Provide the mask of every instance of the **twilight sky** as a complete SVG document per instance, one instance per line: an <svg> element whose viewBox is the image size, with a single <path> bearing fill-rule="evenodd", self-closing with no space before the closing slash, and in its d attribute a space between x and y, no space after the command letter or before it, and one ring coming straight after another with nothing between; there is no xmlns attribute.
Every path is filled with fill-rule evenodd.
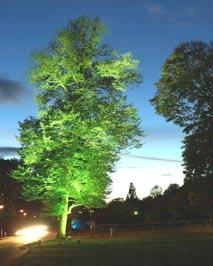
<svg viewBox="0 0 213 266"><path fill-rule="evenodd" d="M1 147L19 147L15 137L18 133L18 122L30 115L36 115L36 110L31 89L27 83L25 76L29 64L30 52L35 48L41 48L46 46L56 31L66 26L69 21L83 15L93 17L99 16L108 28L110 32L108 40L112 47L124 52L129 50L141 62L140 66L144 81L141 85L128 91L128 100L134 103L138 110L142 121L141 125L146 135L143 147L137 150L131 150L129 156L125 155L117 165L117 171L112 174L113 182L111 198L118 197L125 197L128 191L129 183L133 182L139 197L147 196L154 185L159 185L164 189L171 183L183 184L183 177L181 163L181 146L182 134L180 129L162 118L155 114L153 107L149 104L149 100L153 97L155 90L154 84L159 78L161 66L174 47L181 42L191 40L201 40L207 42L212 39L213 9L213 0L203 0L185 1L165 0L158 1L138 0L14 0L1 0L0 9L0 30L1 34L0 51L0 156L5 155L8 150Z"/></svg>

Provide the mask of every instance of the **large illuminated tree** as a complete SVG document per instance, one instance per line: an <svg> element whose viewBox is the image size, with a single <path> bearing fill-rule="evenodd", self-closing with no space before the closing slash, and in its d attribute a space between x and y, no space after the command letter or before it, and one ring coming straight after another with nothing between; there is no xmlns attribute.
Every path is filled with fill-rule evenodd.
<svg viewBox="0 0 213 266"><path fill-rule="evenodd" d="M20 124L20 131L19 140L21 144L20 156L22 160L22 164L14 174L15 178L23 182L23 195L28 199L40 199L45 202L51 211L60 217L59 228L59 236L65 236L67 215L76 205L84 205L90 208L99 206L103 202L108 192L111 181L109 173L113 171L115 163L119 158L120 150L130 147L137 147L143 134L139 126L139 120L136 110L132 105L127 103L124 93L127 87L139 83L141 79L138 70L138 61L134 60L130 53L120 54L102 42L107 31L99 19L92 20L86 17L81 17L71 22L68 27L62 30L56 35L47 48L33 53L29 79L35 90L38 109L38 118L29 118Z"/></svg>

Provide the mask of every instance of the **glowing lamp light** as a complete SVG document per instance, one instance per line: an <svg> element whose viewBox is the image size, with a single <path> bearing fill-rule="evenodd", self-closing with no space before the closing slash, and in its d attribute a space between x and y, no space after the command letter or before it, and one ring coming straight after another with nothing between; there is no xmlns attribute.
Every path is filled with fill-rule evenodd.
<svg viewBox="0 0 213 266"><path fill-rule="evenodd" d="M79 230L84 228L85 227L85 223L84 222L77 219L73 219L71 222L71 228L74 230Z"/></svg>
<svg viewBox="0 0 213 266"><path fill-rule="evenodd" d="M81 224L79 220L75 219L73 220L72 220L71 224L71 228L75 230L77 230L81 228Z"/></svg>
<svg viewBox="0 0 213 266"><path fill-rule="evenodd" d="M138 215L138 211L134 211L134 215Z"/></svg>
<svg viewBox="0 0 213 266"><path fill-rule="evenodd" d="M28 243L32 242L37 241L44 237L48 234L48 230L47 232L48 227L45 225L36 225L38 226L34 226L22 229L17 231L15 235L18 236L20 241L24 243Z"/></svg>

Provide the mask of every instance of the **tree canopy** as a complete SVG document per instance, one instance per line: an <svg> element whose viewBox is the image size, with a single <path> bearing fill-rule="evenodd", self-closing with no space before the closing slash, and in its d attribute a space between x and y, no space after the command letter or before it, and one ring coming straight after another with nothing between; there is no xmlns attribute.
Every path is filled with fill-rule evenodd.
<svg viewBox="0 0 213 266"><path fill-rule="evenodd" d="M129 201L137 200L138 198L137 193L136 195L136 190L134 185L131 181L130 183L129 190L127 195L126 200Z"/></svg>
<svg viewBox="0 0 213 266"><path fill-rule="evenodd" d="M186 178L186 180L193 180L202 177L206 177L213 176L213 143L212 139L213 129L213 42L206 43L199 41L191 41L179 45L170 55L164 64L162 68L161 76L159 80L156 84L157 92L155 96L151 101L154 106L157 113L165 117L167 121L171 121L180 126L181 126L186 136L184 140L184 147L183 155Z"/></svg>
<svg viewBox="0 0 213 266"><path fill-rule="evenodd" d="M156 185L151 189L150 194L150 196L154 198L158 197L158 196L162 195L162 192L163 190L160 186Z"/></svg>
<svg viewBox="0 0 213 266"><path fill-rule="evenodd" d="M15 178L23 182L23 195L28 199L40 199L44 201L52 212L60 217L59 235L63 236L65 232L67 215L73 207L80 204L91 208L100 206L108 193L111 181L109 173L113 171L115 163L119 158L119 154L122 149L140 146L140 141L143 134L139 125L140 121L135 107L127 102L124 93L127 88L140 82L141 78L138 68L138 61L134 59L130 53L121 54L102 42L107 30L99 19L90 19L86 17L81 17L70 22L69 26L58 32L46 49L33 52L31 68L29 74L29 80L34 87L38 109L38 118L30 117L20 124L20 133L18 138L21 144L20 154L22 163L14 174Z"/></svg>

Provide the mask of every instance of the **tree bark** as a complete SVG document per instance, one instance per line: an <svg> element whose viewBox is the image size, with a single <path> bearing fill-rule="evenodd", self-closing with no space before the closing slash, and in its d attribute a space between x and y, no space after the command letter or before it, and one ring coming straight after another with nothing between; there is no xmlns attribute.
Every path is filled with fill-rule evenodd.
<svg viewBox="0 0 213 266"><path fill-rule="evenodd" d="M63 212L60 216L59 218L58 231L58 237L60 238L64 238L66 235L66 227L67 223L68 209L68 196L65 196L63 199L63 204L64 204L63 208Z"/></svg>

